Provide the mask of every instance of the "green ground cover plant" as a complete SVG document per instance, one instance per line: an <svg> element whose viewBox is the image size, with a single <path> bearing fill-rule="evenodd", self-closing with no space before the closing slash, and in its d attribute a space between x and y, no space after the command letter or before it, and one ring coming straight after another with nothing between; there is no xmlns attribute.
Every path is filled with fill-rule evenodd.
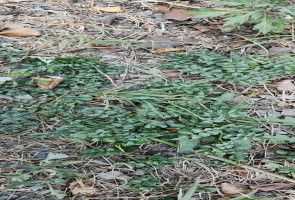
<svg viewBox="0 0 295 200"><path fill-rule="evenodd" d="M12 63L17 62L19 62L27 56L29 52L28 50L23 50L15 49L11 47L11 44L4 43L0 43L0 59L3 61L8 61Z"/></svg>
<svg viewBox="0 0 295 200"><path fill-rule="evenodd" d="M21 95L31 95L31 99L14 98L14 102L0 106L0 133L19 134L25 132L34 132L29 136L35 138L65 137L75 142L90 146L94 143L99 144L99 148L88 149L83 154L94 157L118 154L125 156L125 163L132 167L147 172L141 177L135 177L125 185L126 189L147 191L164 187L161 181L152 175L155 169L160 169L178 162L180 158L167 158L163 156L127 156L138 150L140 146L155 141L178 149L180 153L189 154L209 154L242 162L246 160L253 141L259 141L268 140L279 143L295 143L294 139L281 135L272 136L265 132L264 128L260 127L257 121L247 115L248 106L242 104L234 105L229 102L234 98L235 94L214 89L213 85L214 81L247 85L267 82L269 79L279 77L283 74L295 74L295 63L289 59L276 59L253 56L242 56L234 55L227 57L217 53L203 52L198 52L192 55L170 55L171 62L164 64L159 68L174 68L187 74L197 76L197 79L184 81L178 80L159 80L118 87L114 86L108 77L114 78L124 72L125 68L101 64L97 59L79 58L61 58L52 60L38 59L29 59L13 70L9 76L15 78L2 84L0 94L13 97ZM38 180L31 182L34 174L40 173L45 169L55 169L59 174L58 179L68 180L74 177L67 176L69 170L56 162L46 162L44 166L33 167L22 166L22 170L6 176L18 176L19 182L25 181L26 185L33 186ZM49 75L60 76L65 79L54 90L40 90L33 81L35 77L43 77ZM50 123L56 117L62 122L52 130L45 130L40 128L40 122ZM53 183L43 183L51 185L46 192L60 196L52 187ZM15 187L24 187L22 183L16 183Z"/></svg>
<svg viewBox="0 0 295 200"><path fill-rule="evenodd" d="M221 16L225 16L225 21L224 25L226 30L232 30L243 26L250 23L254 24L253 29L258 31L259 33L268 34L272 32L276 33L280 33L284 31L287 27L286 23L290 22L294 22L295 11L295 7L291 1L285 0L224 0L217 3L220 7L212 8L202 8L196 11L190 11L186 13L191 14L196 14L195 18L212 18Z"/></svg>

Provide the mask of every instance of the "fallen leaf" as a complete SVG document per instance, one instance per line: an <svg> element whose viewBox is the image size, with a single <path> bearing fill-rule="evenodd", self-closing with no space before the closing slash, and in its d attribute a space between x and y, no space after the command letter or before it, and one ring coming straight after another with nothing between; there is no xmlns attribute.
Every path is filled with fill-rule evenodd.
<svg viewBox="0 0 295 200"><path fill-rule="evenodd" d="M183 41L181 42L186 43L192 43L197 42L197 39L193 36L185 36L184 38L183 36Z"/></svg>
<svg viewBox="0 0 295 200"><path fill-rule="evenodd" d="M262 91L256 91L252 93L246 96L251 97L252 97L262 94Z"/></svg>
<svg viewBox="0 0 295 200"><path fill-rule="evenodd" d="M232 169L236 171L235 172L240 176L243 177L247 177L248 175L249 174L245 172L245 169L239 166L233 166Z"/></svg>
<svg viewBox="0 0 295 200"><path fill-rule="evenodd" d="M166 48L158 49L154 51L152 51L152 53L157 54L171 52L181 51L185 51L188 49L186 47L183 47L179 48Z"/></svg>
<svg viewBox="0 0 295 200"><path fill-rule="evenodd" d="M158 12L164 13L168 10L169 6L170 5L159 5L161 6L157 6L152 9L153 11Z"/></svg>
<svg viewBox="0 0 295 200"><path fill-rule="evenodd" d="M111 25L113 22L115 18L115 16L113 15L106 15L108 16L104 16L97 19L100 20L103 24L107 25Z"/></svg>
<svg viewBox="0 0 295 200"><path fill-rule="evenodd" d="M282 109L283 109L290 106L290 104L284 101L279 101L277 104L277 106L281 108Z"/></svg>
<svg viewBox="0 0 295 200"><path fill-rule="evenodd" d="M35 78L34 81L39 87L41 89L46 90L55 88L59 83L63 81L63 78L62 77L54 76L47 76L50 78Z"/></svg>
<svg viewBox="0 0 295 200"><path fill-rule="evenodd" d="M295 90L295 86L292 81L294 80L282 80L282 81L272 84L267 84L267 86L272 87L274 87L281 91L290 91L294 92Z"/></svg>
<svg viewBox="0 0 295 200"><path fill-rule="evenodd" d="M243 187L234 185L235 184L226 183L222 183L221 185L221 189L225 196L232 197L237 197L243 195L241 194L245 194L249 193L249 190L248 190Z"/></svg>
<svg viewBox="0 0 295 200"><path fill-rule="evenodd" d="M174 132L180 130L180 128L179 128L178 128L169 127L165 129L169 129L167 130Z"/></svg>
<svg viewBox="0 0 295 200"><path fill-rule="evenodd" d="M189 19L195 16L195 14L186 14L186 12L190 10L187 9L175 9L171 10L165 13L166 14L162 17L165 19L171 19L179 21L184 21Z"/></svg>
<svg viewBox="0 0 295 200"><path fill-rule="evenodd" d="M0 3L15 3L13 2L17 3L18 2L30 1L32 0L0 0Z"/></svg>
<svg viewBox="0 0 295 200"><path fill-rule="evenodd" d="M147 48L153 48L153 50L155 50L163 48L174 48L179 46L182 44L178 41L170 40L170 38L162 36L158 36L154 35L147 38L147 41L136 44L140 47Z"/></svg>
<svg viewBox="0 0 295 200"><path fill-rule="evenodd" d="M162 72L163 73L165 78L179 78L181 76L181 72L178 71L174 69L163 69Z"/></svg>
<svg viewBox="0 0 295 200"><path fill-rule="evenodd" d="M237 104L246 100L247 100L247 97L243 95L241 95L236 97L230 102Z"/></svg>
<svg viewBox="0 0 295 200"><path fill-rule="evenodd" d="M61 3L70 4L74 3L73 2L72 0L62 0Z"/></svg>
<svg viewBox="0 0 295 200"><path fill-rule="evenodd" d="M234 41L228 46L231 48L235 48L239 47L244 46L248 43L244 41Z"/></svg>
<svg viewBox="0 0 295 200"><path fill-rule="evenodd" d="M295 117L295 109L284 109L281 114L284 116L293 117Z"/></svg>
<svg viewBox="0 0 295 200"><path fill-rule="evenodd" d="M118 171L109 171L111 172L102 173L97 176L98 179L105 180L111 180L115 179L122 180L126 181L130 179L130 177L125 175Z"/></svg>
<svg viewBox="0 0 295 200"><path fill-rule="evenodd" d="M123 7L119 6L116 6L112 7L92 7L92 9L105 12L124 12L125 10Z"/></svg>
<svg viewBox="0 0 295 200"><path fill-rule="evenodd" d="M293 185L295 184L279 183L270 183L272 184L268 184L254 185L249 187L252 189L257 189L261 191L265 191L265 192L278 190L281 189L289 189L295 186Z"/></svg>
<svg viewBox="0 0 295 200"><path fill-rule="evenodd" d="M208 27L209 26L195 26L195 27L198 31L203 32L210 30Z"/></svg>
<svg viewBox="0 0 295 200"><path fill-rule="evenodd" d="M80 187L76 187L70 191L73 193L71 194L75 195L79 195L77 194L82 195L92 195L98 192L98 190L96 188L92 187L84 187L78 188Z"/></svg>
<svg viewBox="0 0 295 200"><path fill-rule="evenodd" d="M151 31L155 30L155 26L150 24L145 24L147 25L143 25L143 28L147 30Z"/></svg>
<svg viewBox="0 0 295 200"><path fill-rule="evenodd" d="M86 185L90 185L89 181L80 179L79 179L75 181L71 183L70 182L69 188L71 191L73 195L94 195L98 193L99 192L98 189L95 188L91 186L84 186Z"/></svg>
<svg viewBox="0 0 295 200"><path fill-rule="evenodd" d="M0 32L0 35L11 37L15 36L16 37L33 36L40 36L41 34L41 32L33 28L25 27L20 27L16 28L10 29L5 29Z"/></svg>
<svg viewBox="0 0 295 200"><path fill-rule="evenodd" d="M293 49L294 48L288 47L275 46L271 47L269 50L268 48L269 55L275 56L274 55L278 56L284 54L288 54L292 53Z"/></svg>
<svg viewBox="0 0 295 200"><path fill-rule="evenodd" d="M121 49L119 48L114 48L107 46L96 44L92 44L91 46L96 49L100 52L112 53L115 52L121 51Z"/></svg>

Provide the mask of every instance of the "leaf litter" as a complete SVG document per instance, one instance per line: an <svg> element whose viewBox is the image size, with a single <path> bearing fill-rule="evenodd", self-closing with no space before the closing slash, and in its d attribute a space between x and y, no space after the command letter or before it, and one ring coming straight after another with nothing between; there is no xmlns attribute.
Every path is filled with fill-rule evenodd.
<svg viewBox="0 0 295 200"><path fill-rule="evenodd" d="M247 134L247 128L253 125L256 127L255 123L242 114L243 121L240 125L244 123L250 123L245 127L225 127L219 131L217 127L223 123L237 123L232 121L226 122L218 116L225 116L225 113L214 113L219 109L228 109L226 99L230 99L232 92L244 92L245 86L236 85L240 77L244 85L258 83L263 84L265 80L275 77L280 77L284 70L278 70L284 65L289 66L288 63L275 63L273 60L267 61L262 58L250 57L252 61L257 59L267 63L268 66L264 68L260 61L250 63L249 58L241 59L238 65L235 66L228 63L233 63L240 60L236 57L231 60L211 54L207 55L203 54L196 54L196 61L191 62L184 57L176 58L172 70L171 65L166 69L160 68L154 72L173 70L171 78L177 82L171 82L168 75L169 82L168 86L160 82L153 82L155 73L148 73L150 69L140 70L134 68L126 74L122 73L127 69L118 67L115 71L111 65L109 69L105 69L100 65L94 64L101 72L93 70L80 62L64 60L64 66L56 63L56 66L48 65L44 65L44 60L38 64L29 65L19 66L21 68L27 67L31 70L21 69L25 71L12 71L16 76L13 82L9 81L4 84L5 86L17 83L12 90L8 93L4 90L5 95L4 102L0 107L5 109L3 118L9 119L4 121L5 125L4 132L7 133L22 133L22 136L30 135L33 133L38 137L38 143L31 144L33 139L22 137L23 143L27 141L28 147L23 149L20 144L17 148L16 157L22 152L29 158L34 154L43 159L47 157L45 152L65 153L72 158L63 158L57 159L49 166L45 166L45 174L39 174L40 176L34 177L36 181L47 179L51 180L50 185L52 187L46 186L46 182L41 182L41 187L38 183L33 183L29 180L36 171L26 166L17 166L21 169L16 172L16 168L11 168L9 163L17 163L17 159L11 159L7 164L12 172L17 173L19 183L14 184L24 183L28 188L31 183L36 195L41 195L35 198L41 199L43 194L50 194L55 195L59 198L65 195L57 191L61 184L63 189L67 185L61 180L69 180L70 183L76 178L84 177L80 174L75 177L68 176L73 172L72 167L66 168L69 163L74 163L69 159L81 159L81 155L75 154L86 148L86 154L92 157L90 162L82 167L85 170L91 171L96 175L109 172L115 162L116 163L116 170L133 178L126 185L124 181L103 183L105 187L95 186L95 189L99 189L101 199L112 194L108 189L120 188L123 192L119 195L126 195L137 199L139 194L144 196L148 192L152 192L154 196L161 196L166 189L167 194L176 197L179 188L187 188L187 183L194 183L195 179L200 173L207 174L213 174L213 177L202 177L201 182L195 190L202 196L199 198L210 198L205 194L210 191L214 198L219 198L216 192L215 186L220 186L220 183L225 181L233 183L236 186L235 181L239 182L241 181L233 178L230 173L228 177L220 176L224 171L223 164L210 159L198 160L203 166L195 165L185 156L184 160L179 160L176 150L170 147L179 144L180 150L191 156L190 149L198 150L204 146L204 151L209 152L208 147L218 138L218 142L212 152L231 159L237 158L247 160L246 155L250 154L257 163L261 155L273 159L272 154L279 155L283 158L287 158L291 161L292 154L284 148L272 146L276 143L281 144L291 141L288 134L293 130L288 126L281 126L271 125L285 134L277 137L265 136L270 142L267 146L267 152L271 154L264 155L265 150L256 147L257 151L253 153L249 147L249 141L257 138ZM125 7L130 2L125 2L124 6L127 11L126 13L112 13L111 22L106 23L97 17L106 16L107 12L94 11L85 12L86 7L90 10L92 5L87 7L88 3L84 2L81 10L78 3L74 1L60 7L59 4L34 5L37 9L30 13L27 13L26 23L30 24L34 27L41 27L45 29L47 34L43 35L36 40L32 40L32 38L18 38L18 42L13 42L12 46L28 47L32 50L40 51L47 55L52 54L67 56L77 55L96 56L101 56L101 53L110 54L112 60L128 57L128 61L139 64L133 61L139 58L139 62L148 62L153 61L155 56L151 57L147 54L136 55L129 53L135 51L137 53L141 51L131 46L121 46L122 38L133 39L130 33L134 34L134 38L142 38L146 41L146 37L150 32L149 28L142 35L141 23L151 23L155 25L155 29L153 32L157 37L164 35L168 40L167 44L180 41L184 41L183 36L189 37L192 35L196 36L196 40L186 44L179 43L187 48L187 52L194 52L195 49L212 49L224 51L233 40L231 35L227 35L229 39L221 40L216 40L215 33L218 33L218 25L210 26L204 21L198 21L195 19L189 19L182 22L188 24L198 22L198 25L203 25L210 28L204 32L197 30L193 25L192 27L186 26L186 31L177 31L176 27L180 29L182 25L169 20L164 22L162 26L163 14L152 13L146 16L150 19L146 20L142 17L137 17L136 7ZM40 91L36 85L32 84L33 77L49 75L61 76L65 79L53 89ZM103 132L108 130L109 126L104 122L115 115L110 110L116 111L118 115L113 119L110 120L111 125L119 126L111 131L121 137L128 132L132 132L133 128L138 129L150 136L141 141L143 135L132 135L128 139L128 143L124 144L123 140L114 141L112 137L108 137L110 132ZM283 96L284 105L280 111L275 107L275 112L284 112L285 106L292 107L292 93L287 90L282 94L274 88L268 88L266 90L257 86L264 93L271 94L276 97ZM88 42L97 38L101 34L104 35L102 40L100 36L99 39L103 44L108 44L110 49L115 49L123 47L123 51L115 52L90 51L94 46L89 49ZM190 83L201 79L205 77L223 90L230 90L229 94L222 95L223 91L210 91L211 86L202 83L190 84ZM24 52L19 52L11 49L9 50L14 54L0 54L7 60L21 60L28 55ZM237 103L240 105L237 107L240 111L250 108L242 107L253 103L254 98L248 98L253 92L252 88L247 92L243 93L247 98ZM98 20L105 24L105 35L100 31L91 29L91 26L83 26L85 23L90 24L96 24ZM277 102L267 99L267 103L263 102L258 94L255 101L259 106L259 102L270 111ZM265 183L273 182L270 178L257 173L252 173L253 180ZM214 119L213 124L218 126L213 129L210 126L210 120L208 120L208 124L203 124L202 127L193 127L193 124L206 121L196 115L203 117L204 113L206 119ZM94 183L89 183L85 181L93 178L91 173L87 173L87 179L82 181L86 183L85 190L90 191L84 193L85 196L90 195L91 197L91 189L87 190L88 187L92 188ZM53 17L41 26L36 23L36 16L40 16L40 20L47 21L43 16L42 12L48 12L53 14L44 17ZM148 121L141 120L141 123L134 127L130 126L120 126L120 124L127 122L132 125L142 116L147 117ZM274 118L271 122L278 123L283 123L292 125L292 118L282 119ZM3 145L9 145L11 141L17 142L13 136L4 134ZM256 76L247 81L247 77L252 77L253 74L245 72L253 70L261 72L268 71L261 77ZM164 173L172 166L176 166L181 163L183 165L170 173L177 173L176 177ZM167 2L171 10L175 10L174 5L182 5L191 6L185 1L176 3L174 2ZM75 19L75 22L62 17L62 20L66 20L66 24L59 22L62 12L66 12L70 19ZM290 177L292 168L288 168L276 172ZM147 3L148 7L144 4L140 4L146 11L150 11L156 5ZM253 129L253 133L258 136L258 140L254 142L253 148L261 138L259 138L259 133L263 133L262 129L257 130ZM103 125L98 125L106 128L102 130L95 130L97 121L95 119L101 120ZM235 136L227 135L231 131L238 133L237 141L231 144L227 141L235 140ZM40 159L36 161L26 160L27 164L32 166L39 165ZM107 8L113 7L117 5L103 3L95 6ZM222 79L219 80L217 76L220 67L219 62L226 66L221 69ZM197 69L208 68L209 72L200 71L199 73L194 73L194 68L197 64ZM81 130L81 125L85 128L84 132L86 137L80 137L84 134L74 134ZM59 36L63 40L57 41L47 36L54 35ZM33 98L27 99L17 99L16 96L25 96L29 95ZM198 94L198 100L190 98L202 90L205 94ZM16 98L16 106L16 107L6 98ZM186 101L191 101L201 106L189 105L185 104ZM13 198L20 198L23 194L17 191ZM244 61L249 64L243 65L241 71L237 67ZM68 138L67 132L72 127L74 131ZM123 79L127 82L136 86L125 86ZM103 94L97 94L97 88L104 90ZM116 39L117 43L106 43L106 39L110 41ZM256 110L252 108L249 113L255 115ZM57 140L55 135L52 135L46 133L54 133L61 137ZM69 152L63 152L56 150L66 148ZM12 153L8 149L4 149L8 156ZM111 80L115 81L116 85L123 88L118 88L113 84L111 84ZM123 118L128 119L122 122L114 120ZM193 115L193 121L187 121L190 115ZM59 71L59 65L60 67L70 71ZM227 146L238 151L228 151ZM146 48L152 52L152 44ZM81 164L74 164L76 168L81 168ZM41 194L42 188L50 188ZM245 186L250 182L242 179ZM186 125L190 130L186 130L181 124ZM247 135L247 139L238 138L244 135ZM266 69L275 68L273 73ZM3 47L1 52L6 52L7 48ZM190 90L196 87L200 87L200 90ZM92 66L93 62L83 61ZM17 87L25 89L18 92ZM72 69L71 65L76 65L76 69ZM166 119L172 119L172 121L166 123ZM66 131L64 135L59 135L62 131ZM214 166L214 170L205 166ZM59 166L65 166L63 172ZM130 192L130 190L139 190L139 192ZM250 53L258 52L255 48ZM180 67L187 62L191 63L182 67ZM212 180L217 180L217 183L212 184ZM25 3L21 6L27 6L31 4ZM141 85L137 85L135 77ZM200 136L200 138L192 138L196 135ZM232 66L236 71L229 70ZM18 21L20 15L15 15ZM211 105L212 100L217 104ZM205 60L198 59L198 55ZM188 81L181 85L181 81ZM62 127L64 128L58 131L55 130ZM170 140L174 138L179 138L179 140ZM173 48L166 45L164 48ZM212 63L206 66L205 62ZM180 123L175 117L181 119ZM187 65L193 65L192 69ZM288 68L286 72L292 72ZM273 191L272 195L278 194ZM170 9L163 11L167 13ZM64 92L70 89L74 88L68 92ZM235 118L240 116L229 116ZM139 156L138 153L141 154L146 156ZM219 175L215 174L217 169ZM137 5L137 2L130 3ZM138 68L144 65L137 65ZM140 58L145 56L145 60ZM95 72L95 76L90 75ZM124 113L127 108L128 113ZM47 150L43 146L48 146ZM7 6L8 10L12 7ZM115 72L120 69L118 74ZM237 142L241 139L242 143ZM6 167L5 172L9 171ZM216 24L222 24L217 21ZM165 88L161 91L159 88ZM204 133L199 130L205 130ZM46 138L52 136L49 140ZM176 183L180 184L178 188ZM88 90L83 93L84 89ZM161 130L162 134L158 135ZM140 143L136 144L139 139ZM232 73L232 77L228 75ZM135 110L138 114L134 114ZM224 120L228 120L227 116ZM261 122L266 126L265 122ZM215 187L207 187L209 185ZM68 29L68 32L63 31ZM117 164L122 163L122 166ZM210 57L215 59L208 59ZM82 69L86 70L84 73ZM147 81L146 78L152 82ZM208 112L210 109L212 113ZM204 112L205 109L208 113ZM143 51L147 50L143 48ZM44 69L48 67L48 70ZM146 77L141 80L142 77ZM218 82L222 80L222 83ZM54 112L55 108L57 112ZM278 67L273 66L278 65Z"/></svg>

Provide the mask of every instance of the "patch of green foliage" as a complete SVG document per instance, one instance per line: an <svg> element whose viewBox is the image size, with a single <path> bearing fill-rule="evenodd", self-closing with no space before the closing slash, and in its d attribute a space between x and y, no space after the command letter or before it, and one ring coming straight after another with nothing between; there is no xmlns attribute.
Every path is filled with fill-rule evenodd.
<svg viewBox="0 0 295 200"><path fill-rule="evenodd" d="M28 55L29 51L27 50L20 50L12 48L10 44L2 43L0 43L0 60L5 61L9 61L10 63L19 62L25 58Z"/></svg>
<svg viewBox="0 0 295 200"><path fill-rule="evenodd" d="M176 80L156 81L140 83L141 87L137 90L132 89L128 86L114 87L108 77L114 78L123 72L123 68L114 66L105 66L96 59L76 58L62 58L53 60L33 59L27 61L11 71L11 77L15 77L13 81L9 81L2 84L0 94L14 97L18 95L29 95L33 98L29 100L16 99L11 103L0 106L0 131L6 133L38 132L33 137L67 137L73 141L88 144L98 143L101 149L90 149L84 153L90 156L102 156L116 154L122 154L126 155L137 150L141 145L148 144L151 140L178 147L180 153L207 153L238 160L244 160L248 157L247 151L251 146L251 142L266 139L278 142L286 141L286 137L272 136L264 133L264 129L259 127L255 121L250 118L244 110L249 107L242 105L232 105L228 103L234 98L235 94L218 91L214 89L211 82L215 81L242 84L264 83L269 79L279 76L284 73L295 73L295 63L290 59L275 59L251 56L242 56L234 55L226 57L216 53L204 52L198 52L193 55L171 55L171 62L164 64L161 68L174 68L188 74L199 75L199 80L190 80L184 81ZM176 160L163 157L137 157L127 161L127 165L147 172L145 176L136 178L128 182L127 187L131 189L147 191L153 188L158 188L162 187L161 181L152 176L153 170L160 169L164 166L174 164ZM65 80L52 90L41 90L33 81L35 77L44 77L49 76L62 76ZM62 122L52 130L42 131L39 127L40 122L50 123L57 118ZM31 180L33 172L26 169L23 174L27 174L27 181ZM67 177L66 171L62 176ZM42 167L35 170L43 170Z"/></svg>
<svg viewBox="0 0 295 200"><path fill-rule="evenodd" d="M295 61L289 58L285 59L284 58L278 59L248 55L246 56L232 55L229 57L213 52L198 52L194 54L170 55L171 62L163 65L162 68L174 68L182 72L191 74L195 75L199 75L207 79L206 80L223 82L232 83L243 85L255 84L259 83L261 84L266 82L273 78L279 77L283 74L295 74Z"/></svg>
<svg viewBox="0 0 295 200"><path fill-rule="evenodd" d="M191 14L196 14L195 17L198 18L209 18L213 17L226 16L224 25L226 30L232 30L238 28L247 23L257 24L252 28L259 31L259 33L267 34L273 32L283 32L286 27L287 27L286 23L290 22L294 22L295 12L295 8L292 2L287 0L224 0L217 3L222 7L212 8L202 8L196 11L190 11L186 13Z"/></svg>
<svg viewBox="0 0 295 200"><path fill-rule="evenodd" d="M29 165L19 165L9 166L14 168L14 167L19 169L13 173L6 173L5 176L7 179L11 179L7 188L17 188L30 187L31 190L36 191L40 194L44 194L48 193L54 196L58 199L62 199L66 196L65 193L60 190L56 190L51 187L57 187L57 188L66 186L68 180L76 178L83 177L83 175L75 169L70 168L66 168L66 166L73 164L79 163L81 161L55 161L58 159L65 158L69 157L63 154L54 154L50 153L47 158L41 162L39 166ZM43 190L48 187L48 190Z"/></svg>
<svg viewBox="0 0 295 200"><path fill-rule="evenodd" d="M9 105L0 109L0 117L1 131L11 133L19 133L28 129L37 129L39 120L49 120L57 116L64 121L63 125L56 127L54 131L42 134L48 136L64 136L81 143L94 142L104 143L114 147L101 149L99 155L117 153L133 152L139 146L147 143L152 139L173 143L179 147L180 152L191 152L196 146L198 151L203 153L208 152L222 156L229 155L233 158L242 159L246 157L246 150L251 147L251 141L266 136L261 128L256 127L254 122L242 110L246 108L244 105L234 106L227 103L235 97L232 93L224 93L214 90L209 81L217 81L241 84L263 83L269 79L278 76L283 73L295 73L295 63L288 60L277 60L268 58L234 55L229 58L216 53L208 52L199 52L193 55L171 55L172 61L162 66L162 68L169 68L173 67L185 73L201 75L205 79L197 81L188 81L172 80L167 82L159 81L145 83L144 88L139 90L129 90L125 87L117 88L109 87L110 81L100 71L112 77L121 73L122 68L111 66L104 66L94 59L73 58L69 59L56 59L47 63L38 59L30 60L14 70L12 74L25 71L30 72L30 76L17 78L12 82L7 82L2 87L1 93L9 96L22 95L31 95L34 100L17 100L14 105ZM42 90L37 88L31 77L42 76L45 75L63 76L64 81L53 90ZM89 154L95 155L95 151L88 151ZM244 122L238 122L241 118Z"/></svg>

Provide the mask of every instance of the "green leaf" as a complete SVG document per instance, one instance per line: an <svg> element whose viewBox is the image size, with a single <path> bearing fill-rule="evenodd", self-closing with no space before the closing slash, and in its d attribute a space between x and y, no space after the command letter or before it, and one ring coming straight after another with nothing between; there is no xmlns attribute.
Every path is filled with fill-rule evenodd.
<svg viewBox="0 0 295 200"><path fill-rule="evenodd" d="M237 15L232 17L228 17L226 18L226 22L224 24L225 26L239 24L243 24L247 22L252 14L256 13L254 12L248 12L250 13L239 15Z"/></svg>
<svg viewBox="0 0 295 200"><path fill-rule="evenodd" d="M185 153L192 152L194 148L198 145L199 141L198 139L190 139L186 137L188 136L181 136L179 139L179 152L181 153Z"/></svg>
<svg viewBox="0 0 295 200"><path fill-rule="evenodd" d="M44 160L41 162L49 163L51 160L60 159L68 158L69 156L65 154L56 153L56 154L50 152L45 160Z"/></svg>
<svg viewBox="0 0 295 200"><path fill-rule="evenodd" d="M269 136L268 139L276 142L280 144L285 143L295 143L295 137L290 137L286 135L277 135L273 136Z"/></svg>
<svg viewBox="0 0 295 200"><path fill-rule="evenodd" d="M46 194L50 193L51 195L56 197L58 199L62 199L66 196L65 193L59 190L55 190L51 188L49 189L51 190L45 190L38 193L41 194Z"/></svg>
<svg viewBox="0 0 295 200"><path fill-rule="evenodd" d="M30 185L30 184L39 182L40 181L32 180L28 180L24 181L11 181L7 187L7 188L12 189L18 188L22 188Z"/></svg>
<svg viewBox="0 0 295 200"><path fill-rule="evenodd" d="M201 8L201 9L194 11L189 11L185 13L188 14L197 14L193 17L198 18L208 18L222 16L227 14L231 12L227 11L218 10L209 8L208 8Z"/></svg>
<svg viewBox="0 0 295 200"><path fill-rule="evenodd" d="M281 12L289 15L295 17L295 9L294 5L290 6L279 7L280 11Z"/></svg>
<svg viewBox="0 0 295 200"><path fill-rule="evenodd" d="M24 181L28 180L33 176L29 174L10 173L8 173L4 175L8 178L10 178L15 181L17 180L18 181Z"/></svg>
<svg viewBox="0 0 295 200"><path fill-rule="evenodd" d="M272 31L274 27L273 26L272 24L267 17L266 15L266 13L262 19L262 21L253 27L254 30L258 30L261 33L266 34Z"/></svg>
<svg viewBox="0 0 295 200"><path fill-rule="evenodd" d="M192 197L196 191L199 184L200 178L198 177L195 182L190 188L187 192L183 197L178 197L178 200L191 200Z"/></svg>
<svg viewBox="0 0 295 200"><path fill-rule="evenodd" d="M239 1L241 0L236 0L232 1L229 0L225 1L219 1L218 4L223 6L234 7L242 6L245 7L252 7L256 4L258 3L256 1L254 4L253 0L245 0Z"/></svg>
<svg viewBox="0 0 295 200"><path fill-rule="evenodd" d="M265 168L266 167L270 169L274 169L279 168L283 165L281 165L274 163L269 163L265 164Z"/></svg>
<svg viewBox="0 0 295 200"><path fill-rule="evenodd" d="M220 96L220 101L224 102L231 101L234 99L235 95L234 93L225 93Z"/></svg>
<svg viewBox="0 0 295 200"><path fill-rule="evenodd" d="M267 117L262 121L266 121L270 123L284 123L282 124L287 125L294 126L295 128L295 118L291 117L285 117L284 119L280 119L275 117Z"/></svg>

